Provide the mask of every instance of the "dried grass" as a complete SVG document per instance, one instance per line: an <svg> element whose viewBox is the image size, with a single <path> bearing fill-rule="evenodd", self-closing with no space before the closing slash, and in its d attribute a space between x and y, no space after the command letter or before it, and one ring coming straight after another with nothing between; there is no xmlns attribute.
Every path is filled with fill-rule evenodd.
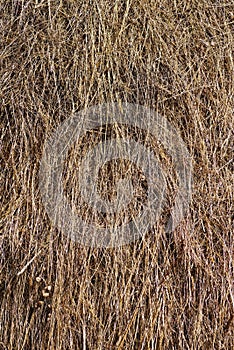
<svg viewBox="0 0 234 350"><path fill-rule="evenodd" d="M233 40L234 10L231 1L193 0L186 2L179 0L94 1L54 0L0 0L1 23L0 39L1 51L0 79L1 117L1 227L0 304L0 349L85 349L233 349L234 345L233 199L233 103L234 87ZM167 117L181 134L193 158L194 170L194 182L193 199L189 214L172 235L166 235L161 224L144 239L118 249L94 249L82 247L68 240L51 225L43 206L38 187L38 171L45 138L73 112L96 104L119 100L149 106Z"/></svg>

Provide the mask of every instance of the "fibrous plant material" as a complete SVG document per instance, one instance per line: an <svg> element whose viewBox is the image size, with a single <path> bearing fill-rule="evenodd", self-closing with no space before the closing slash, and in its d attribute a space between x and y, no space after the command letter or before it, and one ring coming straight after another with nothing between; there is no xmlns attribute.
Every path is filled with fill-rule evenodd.
<svg viewBox="0 0 234 350"><path fill-rule="evenodd" d="M190 1L144 0L131 1L13 0L0 0L0 127L0 160L1 164L0 195L1 202L0 215L0 349L17 350L57 349L230 349L234 348L234 321L233 186L234 36L234 9L231 1ZM75 112L97 105L111 102L135 103L146 106L165 116L182 137L193 160L193 197L188 214L173 232L165 232L164 222L168 214L167 209L161 219L145 237L125 246L112 249L84 247L66 238L49 220L40 195L38 175L44 142L60 124ZM135 176L136 189L140 194L139 203L128 212L128 219L139 210L147 195L147 184L141 171L126 162L108 163L100 171L98 187L103 197L109 200L115 195L115 185L122 172ZM97 129L85 135L82 144L73 145L64 168L64 190L68 198L78 200L75 168L79 166L79 156L100 138L117 131ZM168 172L168 205L172 207L177 184L171 160L161 145L153 141L159 160ZM100 224L105 226L105 218L99 218ZM127 130L134 137L137 130Z"/></svg>

